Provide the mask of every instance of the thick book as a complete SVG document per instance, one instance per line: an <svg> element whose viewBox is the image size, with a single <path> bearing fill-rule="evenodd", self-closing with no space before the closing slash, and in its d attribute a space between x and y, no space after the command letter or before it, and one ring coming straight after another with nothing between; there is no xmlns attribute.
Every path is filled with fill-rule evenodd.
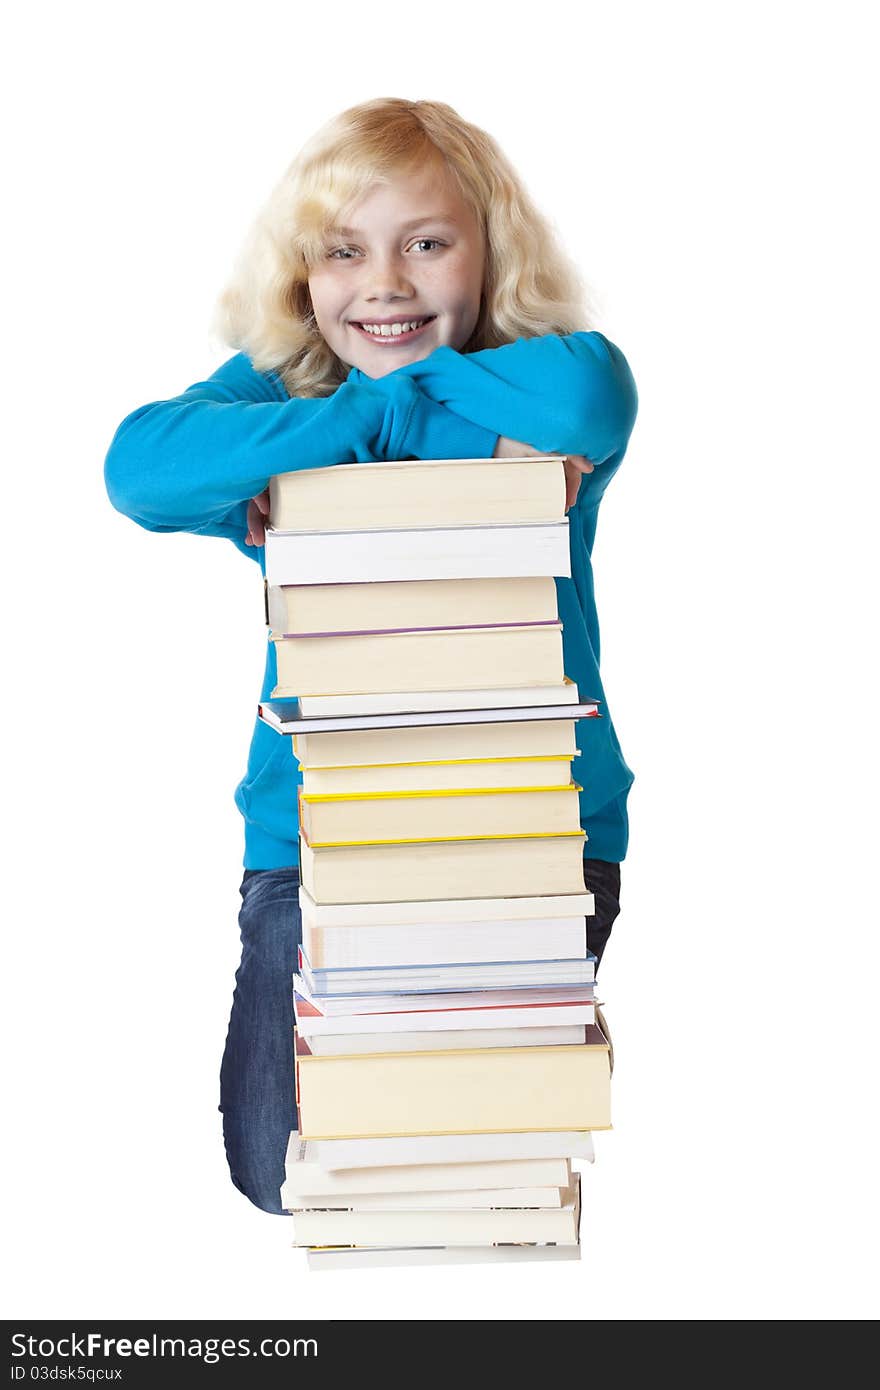
<svg viewBox="0 0 880 1390"><path fill-rule="evenodd" d="M552 1048L492 1049L315 1057L295 1031L295 1056L300 1133L306 1138L345 1138L548 1130L607 1129L611 1127L609 1045L599 1027L591 1026L586 1044Z"/></svg>
<svg viewBox="0 0 880 1390"><path fill-rule="evenodd" d="M535 958L513 962L505 958L476 962L455 962L444 964L402 964L389 966L313 968L304 949L301 945L298 949L299 973L316 1004L335 998L352 1000L368 995L371 999L404 995L434 995L458 991L493 991L502 989L537 988L546 986L592 984L595 977L595 956L587 952L580 958L550 960Z"/></svg>
<svg viewBox="0 0 880 1390"><path fill-rule="evenodd" d="M351 633L369 629L389 631L464 625L461 618L466 615L468 625L478 627L553 621L559 617L555 581L549 576L517 578L435 580L362 584L304 585L267 586L266 609L268 625L276 635L305 635L321 633Z"/></svg>
<svg viewBox="0 0 880 1390"><path fill-rule="evenodd" d="M444 763L491 759L501 761L529 758L572 759L577 755L574 717L525 720L516 719L499 722L451 723L445 726L433 726L293 734L293 750L301 765L316 769L439 762Z"/></svg>
<svg viewBox="0 0 880 1390"><path fill-rule="evenodd" d="M436 1211L347 1211L304 1209L292 1211L295 1245L407 1243L418 1245L434 1240L463 1245L485 1245L500 1242L551 1242L570 1245L577 1244L579 1235L580 1191L579 1177L575 1175L562 1207L526 1209L497 1207L493 1209L453 1208Z"/></svg>
<svg viewBox="0 0 880 1390"><path fill-rule="evenodd" d="M479 788L448 791L427 790L401 793L354 794L347 796L306 794L298 787L300 831L305 840L311 847L380 844L399 841L503 837L576 833L580 830L579 785L571 782L563 786L517 787L496 790Z"/></svg>
<svg viewBox="0 0 880 1390"><path fill-rule="evenodd" d="M494 688L482 691L390 692L374 695L294 698L262 701L258 706L258 717L280 733L297 736L350 732L426 730L455 726L491 725L599 717L598 701L580 701L576 684L567 678L557 687Z"/></svg>
<svg viewBox="0 0 880 1390"><path fill-rule="evenodd" d="M302 787L304 795L373 795L379 793L404 793L428 788L445 791L464 790L501 790L516 787L528 787L568 785L572 780L571 766L572 758L525 757L514 759L476 759L448 761L396 763L387 765L320 767L302 766Z"/></svg>
<svg viewBox="0 0 880 1390"><path fill-rule="evenodd" d="M290 1206L293 1194L305 1195L314 1206L314 1198L337 1193L453 1192L459 1190L483 1190L504 1187L551 1186L567 1188L571 1181L570 1159L564 1155L517 1159L491 1158L481 1161L462 1161L365 1166L331 1170L320 1164L320 1143L302 1139L296 1131L291 1131L285 1161L285 1182L281 1190L282 1206Z"/></svg>
<svg viewBox="0 0 880 1390"><path fill-rule="evenodd" d="M586 836L583 830L569 835L540 837L458 840L316 849L300 838L301 883L317 904L359 904L428 899L518 897L577 893L584 890L583 858Z"/></svg>
<svg viewBox="0 0 880 1390"><path fill-rule="evenodd" d="M335 1140L308 1141L308 1156L327 1171L434 1164L440 1165L484 1163L543 1158L562 1158L583 1160L592 1163L595 1159L594 1145L590 1131L564 1132L547 1131L526 1133L462 1134ZM305 1142L296 1132L292 1132L288 1148L289 1162L293 1146Z"/></svg>
<svg viewBox="0 0 880 1390"><path fill-rule="evenodd" d="M384 927L322 928L303 918L303 947L314 969L379 967L407 963L415 965L473 963L495 960L524 961L533 958L539 942L541 959L553 960L586 956L586 920L584 916L577 918L534 919L524 921L472 922L459 924L439 923Z"/></svg>
<svg viewBox="0 0 880 1390"><path fill-rule="evenodd" d="M581 1244L568 1245L548 1244L502 1244L489 1246L457 1247L446 1246L428 1247L362 1247L347 1246L307 1248L307 1265L310 1272L323 1272L334 1270L509 1263L513 1264L567 1261L580 1261Z"/></svg>
<svg viewBox="0 0 880 1390"><path fill-rule="evenodd" d="M385 529L328 532L282 531L267 525L265 533L265 577L269 585L387 582L468 578L571 577L568 519L543 524L472 526L423 529Z"/></svg>
<svg viewBox="0 0 880 1390"><path fill-rule="evenodd" d="M469 526L477 519L480 524L561 520L565 513L564 457L531 455L507 459L412 460L346 464L284 473L271 477L269 489L271 523L275 528L305 531L358 531L367 528L406 528L423 525L427 515L434 526Z"/></svg>
<svg viewBox="0 0 880 1390"><path fill-rule="evenodd" d="M272 692L272 698L344 695L379 694L386 691L432 692L444 686L463 690L502 686L557 686L564 678L561 622L476 629L460 627L390 633L366 633L274 638L278 682Z"/></svg>
<svg viewBox="0 0 880 1390"><path fill-rule="evenodd" d="M586 1041L585 1025L531 1026L490 1029L464 1028L444 1031L439 1029L433 1031L387 1032L372 1034L314 1034L309 1029L307 1019L298 1021L299 1030L308 1043L313 1055L347 1055L393 1051L464 1050L483 1047L552 1046L578 1044Z"/></svg>

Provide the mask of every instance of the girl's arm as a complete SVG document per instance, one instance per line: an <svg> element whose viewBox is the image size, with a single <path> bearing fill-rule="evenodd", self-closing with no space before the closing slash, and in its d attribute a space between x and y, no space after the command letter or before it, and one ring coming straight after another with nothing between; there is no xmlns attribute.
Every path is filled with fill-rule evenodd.
<svg viewBox="0 0 880 1390"><path fill-rule="evenodd" d="M345 382L329 398L290 399L276 378L256 372L245 354L238 354L222 365L208 380L195 384L178 397L145 405L128 415L116 431L105 461L105 482L112 505L148 530L192 532L229 537L244 550L248 500L264 490L274 474L347 462L369 462L387 458L491 456L499 435L431 401L412 380L402 376L380 389L369 379Z"/></svg>
<svg viewBox="0 0 880 1390"><path fill-rule="evenodd" d="M426 359L405 365L374 383L382 389L391 390L395 379L405 375L414 381L430 398L466 420L514 440L525 442L544 453L580 454L595 464L620 461L636 418L638 399L633 377L622 351L598 332L578 332L567 336L545 335L463 355L448 347L438 347ZM347 382L366 382L372 379L353 368Z"/></svg>

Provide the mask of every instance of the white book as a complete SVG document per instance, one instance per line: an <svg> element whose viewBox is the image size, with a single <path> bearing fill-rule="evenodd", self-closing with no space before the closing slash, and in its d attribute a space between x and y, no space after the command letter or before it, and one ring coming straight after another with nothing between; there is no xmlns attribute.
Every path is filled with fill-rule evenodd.
<svg viewBox="0 0 880 1390"><path fill-rule="evenodd" d="M465 1029L354 1034L312 1034L305 1019L297 1029L315 1056L349 1055L396 1051L465 1050L477 1047L555 1046L583 1044L586 1040L586 1024L538 1027Z"/></svg>
<svg viewBox="0 0 880 1390"><path fill-rule="evenodd" d="M447 1209L440 1211L349 1211L293 1209L294 1241L296 1245L380 1244L385 1243L422 1245L442 1241L458 1245L484 1245L500 1243L551 1242L558 1244L577 1244L580 1212L580 1177L573 1174L573 1182L560 1207L542 1208Z"/></svg>
<svg viewBox="0 0 880 1390"><path fill-rule="evenodd" d="M372 1001L381 998L396 1000L409 994L429 997L461 991L486 991L504 988L514 989L561 984L568 985L593 983L595 974L595 957L589 952L578 958L548 959L533 957L511 962L503 958L463 963L459 961L440 966L434 963L381 966L319 968L312 966L305 950L300 947L300 972L312 998L323 1010L330 999L356 999L369 995Z"/></svg>
<svg viewBox="0 0 880 1390"><path fill-rule="evenodd" d="M595 913L594 895L588 891L566 894L532 896L458 899L438 899L381 903L317 904L304 887L299 888L299 902L303 919L318 928L343 928L360 929L372 927L417 926L424 924L450 924L463 928L486 923L500 923L505 930L509 924L530 921L537 927L540 922L577 919Z"/></svg>
<svg viewBox="0 0 880 1390"><path fill-rule="evenodd" d="M317 928L303 920L303 947L314 969L392 966L404 962L414 966L443 965L505 959L511 962L529 961L538 949L543 960L560 960L586 957L586 917L517 922L442 924L377 928Z"/></svg>
<svg viewBox="0 0 880 1390"><path fill-rule="evenodd" d="M549 1008L590 1004L595 1002L594 981L572 984L550 984L538 987L531 986L451 989L444 992L407 992L336 997L315 995L301 973L293 976L295 1013L315 1025L320 1020L351 1018L366 1020L371 1017L381 1019L385 1030L396 1032L400 1014L412 1024L415 1013L421 1027L427 1013L443 1013L456 1016L456 1027L511 1026L506 1017L510 1012L522 1027L523 1017L533 1017L544 1025ZM485 1015L505 1016L504 1024L483 1023ZM526 1009L540 1009L540 1013L525 1015ZM568 1017L567 1022L584 1020Z"/></svg>
<svg viewBox="0 0 880 1390"><path fill-rule="evenodd" d="M282 1205L288 1206L287 1196L295 1192L307 1194L310 1198L342 1192L361 1193L393 1193L405 1191L432 1191L481 1190L506 1186L538 1186L566 1188L571 1184L570 1160L565 1156L420 1163L399 1163L382 1166L361 1166L331 1170L321 1163L321 1150L328 1144L346 1144L353 1141L322 1141L302 1139L296 1131L291 1131L285 1162L286 1179L282 1192ZM356 1141L356 1143L386 1145L395 1141Z"/></svg>
<svg viewBox="0 0 880 1390"><path fill-rule="evenodd" d="M497 1208L558 1208L562 1206L562 1195L569 1185L564 1188L554 1186L540 1187L520 1187L441 1191L394 1191L366 1193L340 1192L307 1195L291 1191L283 1197L285 1209L293 1211L406 1211L489 1210Z"/></svg>
<svg viewBox="0 0 880 1390"><path fill-rule="evenodd" d="M441 1010L429 1009L325 1015L304 1011L304 996L295 992L294 1003L298 1032L310 1043L314 1037L395 1033L407 1036L418 1031L437 1031L441 1032L477 1029L491 1032L507 1028L525 1029L537 1024L540 1028L596 1024L596 1005L592 986L583 986L576 999L506 1007L498 1004L476 1007L448 1006ZM342 1048L341 1055L352 1055L353 1051ZM420 1050L405 1046L401 1051Z"/></svg>
<svg viewBox="0 0 880 1390"><path fill-rule="evenodd" d="M304 695L297 701L302 717L316 720L322 716L356 716L405 715L406 726L442 724L447 711L447 722L457 722L450 717L455 712L460 720L465 712L469 723L523 721L547 717L546 707L563 707L562 715L567 718L579 717L578 685L566 679L563 683L540 686L493 687L484 689L344 694ZM595 715L595 701L584 716ZM310 725L314 732L320 731L317 725ZM369 727L362 719L359 728ZM328 724L324 732L334 727ZM308 732L303 724L302 733Z"/></svg>
<svg viewBox="0 0 880 1390"><path fill-rule="evenodd" d="M278 531L269 525L265 531L265 575L268 585L314 584L540 576L571 577L568 520L539 524L333 532Z"/></svg>
<svg viewBox="0 0 880 1390"><path fill-rule="evenodd" d="M480 1247L332 1247L306 1250L308 1271L321 1271L391 1267L417 1267L421 1266L576 1261L580 1259L580 1245L557 1245L551 1244L511 1245Z"/></svg>
<svg viewBox="0 0 880 1390"><path fill-rule="evenodd" d="M451 1164L556 1157L594 1161L594 1147L591 1131L527 1132L484 1134L461 1134L305 1141L310 1145L309 1155L326 1170L435 1164ZM293 1132L290 1143L295 1143Z"/></svg>

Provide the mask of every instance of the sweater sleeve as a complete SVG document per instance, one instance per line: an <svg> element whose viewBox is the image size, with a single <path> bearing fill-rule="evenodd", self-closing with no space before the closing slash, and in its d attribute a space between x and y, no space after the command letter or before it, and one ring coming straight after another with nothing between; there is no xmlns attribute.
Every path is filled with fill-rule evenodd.
<svg viewBox="0 0 880 1390"><path fill-rule="evenodd" d="M190 387L180 396L142 406L126 417L116 431L105 460L105 484L113 506L147 529L226 536L245 548L247 500L261 492L274 474L337 464L422 456L441 439L452 457L470 457L488 441L487 432L429 399L411 379L401 376L380 390L372 380L346 381L328 398L289 398L278 381L255 371L245 354L239 354L222 365L211 377Z"/></svg>
<svg viewBox="0 0 880 1390"><path fill-rule="evenodd" d="M374 384L390 392L395 378L404 375L412 379L431 399L469 421L547 453L578 453L596 464L621 460L635 421L638 401L633 375L621 350L598 332L579 332L566 336L549 335L521 339L501 347L462 354L447 346L438 347L427 358L403 366ZM369 381L361 372L352 369L348 382Z"/></svg>

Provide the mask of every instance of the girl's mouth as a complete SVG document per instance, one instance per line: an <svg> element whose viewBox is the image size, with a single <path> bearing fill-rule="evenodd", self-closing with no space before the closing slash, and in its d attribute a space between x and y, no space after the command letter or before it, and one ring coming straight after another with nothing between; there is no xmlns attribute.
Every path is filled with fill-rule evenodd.
<svg viewBox="0 0 880 1390"><path fill-rule="evenodd" d="M361 336L384 347L411 342L423 332L436 317L432 315L427 317L391 324L372 324L368 327L362 322L351 321L351 326L356 329Z"/></svg>

